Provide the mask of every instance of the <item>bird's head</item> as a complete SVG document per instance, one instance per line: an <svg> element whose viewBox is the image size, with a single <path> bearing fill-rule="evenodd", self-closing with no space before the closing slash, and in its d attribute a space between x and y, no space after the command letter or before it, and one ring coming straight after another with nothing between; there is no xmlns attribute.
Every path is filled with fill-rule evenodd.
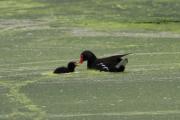
<svg viewBox="0 0 180 120"><path fill-rule="evenodd" d="M92 51L86 50L84 51L80 54L80 59L79 63L81 64L85 61L92 61L97 59L95 55L93 54L95 53L90 52Z"/></svg>
<svg viewBox="0 0 180 120"><path fill-rule="evenodd" d="M74 61L72 61L68 63L68 66L67 66L70 71L73 72L77 65L78 67L79 63Z"/></svg>

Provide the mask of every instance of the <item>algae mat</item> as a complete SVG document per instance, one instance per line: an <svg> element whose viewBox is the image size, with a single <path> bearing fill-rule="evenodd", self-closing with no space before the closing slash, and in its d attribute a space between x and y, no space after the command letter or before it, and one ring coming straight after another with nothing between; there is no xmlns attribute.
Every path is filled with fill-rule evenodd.
<svg viewBox="0 0 180 120"><path fill-rule="evenodd" d="M122 1L114 0L110 1L106 0L93 0L90 2L86 0L79 0L75 1L67 0L23 0L15 1L10 0L6 1L0 1L0 29L0 91L0 119L5 120L43 120L47 119L52 120L109 120L113 119L132 120L180 120L180 80L180 61L180 34L179 13L180 7L179 1L173 0L158 0L154 1L144 0L133 0ZM51 72L57 67L66 65L70 60L78 60L81 52L86 49L92 50L99 57L132 52L133 54L128 56L129 61L125 73L110 73L87 70L85 64L78 67L75 72L70 74L55 75Z"/></svg>

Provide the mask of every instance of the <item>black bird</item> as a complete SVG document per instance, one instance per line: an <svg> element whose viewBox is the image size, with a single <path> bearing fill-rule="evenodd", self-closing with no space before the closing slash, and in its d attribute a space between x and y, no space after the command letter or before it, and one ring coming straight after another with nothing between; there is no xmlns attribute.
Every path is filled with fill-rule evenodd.
<svg viewBox="0 0 180 120"><path fill-rule="evenodd" d="M74 72L75 68L78 64L76 62L72 61L73 62L69 62L67 66L68 67L59 67L55 69L53 73L57 74L64 73Z"/></svg>
<svg viewBox="0 0 180 120"><path fill-rule="evenodd" d="M87 68L90 69L94 69L102 71L111 72L123 72L125 69L126 64L128 63L128 59L126 58L122 58L122 57L127 55L131 53L119 55L109 56L111 57L102 58L98 59L95 55L95 54L88 50L86 50L82 52L80 56L80 60L79 63L81 64L85 61L87 61Z"/></svg>

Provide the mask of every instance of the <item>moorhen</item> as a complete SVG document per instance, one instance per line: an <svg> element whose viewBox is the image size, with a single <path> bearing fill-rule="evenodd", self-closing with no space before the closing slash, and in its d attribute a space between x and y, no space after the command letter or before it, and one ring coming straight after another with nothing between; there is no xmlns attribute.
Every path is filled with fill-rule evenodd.
<svg viewBox="0 0 180 120"><path fill-rule="evenodd" d="M86 50L82 52L80 56L80 59L79 63L81 64L85 61L87 61L87 68L90 69L94 69L107 72L123 72L125 69L126 64L128 63L128 59L126 58L122 58L122 57L127 55L131 53L119 55L115 55L113 56L102 58L97 58L95 55L95 54L88 50Z"/></svg>

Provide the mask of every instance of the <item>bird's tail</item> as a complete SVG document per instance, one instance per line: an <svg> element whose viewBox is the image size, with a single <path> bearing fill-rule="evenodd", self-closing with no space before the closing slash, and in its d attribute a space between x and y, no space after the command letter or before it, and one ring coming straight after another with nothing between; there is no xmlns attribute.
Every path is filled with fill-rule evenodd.
<svg viewBox="0 0 180 120"><path fill-rule="evenodd" d="M118 55L121 57L128 56L126 55L132 54L134 53L125 53L127 54Z"/></svg>

